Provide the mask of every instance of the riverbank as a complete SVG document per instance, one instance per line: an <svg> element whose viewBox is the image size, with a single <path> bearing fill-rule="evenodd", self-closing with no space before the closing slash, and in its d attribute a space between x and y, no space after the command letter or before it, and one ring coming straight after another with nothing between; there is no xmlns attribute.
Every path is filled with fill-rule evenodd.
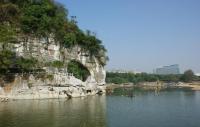
<svg viewBox="0 0 200 127"><path fill-rule="evenodd" d="M16 87L12 89L7 87L0 87L0 102L6 102L12 100L25 100L30 99L30 100L49 99L68 99L73 98L84 97L98 94L102 94L105 93L105 86L97 86L93 89L87 89L87 87L75 86L70 86L66 87L62 86L63 87L55 86L46 86L40 85L42 86L36 86L29 88L28 87L18 88Z"/></svg>
<svg viewBox="0 0 200 127"><path fill-rule="evenodd" d="M178 87L186 88L186 87L191 89L192 90L196 91L200 91L200 83L181 83L183 84L179 84Z"/></svg>
<svg viewBox="0 0 200 127"><path fill-rule="evenodd" d="M158 89L173 88L190 88L192 90L196 91L200 91L200 82L185 83L181 82L175 83L155 82L142 82L144 83L133 84L133 83L117 84L111 83L113 84L107 84L106 90L107 92L111 92L114 90L112 89L119 88L125 88L136 87L140 87L146 89L156 89L160 88Z"/></svg>

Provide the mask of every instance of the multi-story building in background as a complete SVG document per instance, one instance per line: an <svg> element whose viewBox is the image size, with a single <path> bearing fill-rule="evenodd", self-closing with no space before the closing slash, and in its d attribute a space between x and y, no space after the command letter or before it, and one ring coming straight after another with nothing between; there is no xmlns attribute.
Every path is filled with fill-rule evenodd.
<svg viewBox="0 0 200 127"><path fill-rule="evenodd" d="M160 68L156 68L154 71L155 74L163 75L174 74L180 74L180 72L179 65L177 64L173 64L175 65L164 66Z"/></svg>

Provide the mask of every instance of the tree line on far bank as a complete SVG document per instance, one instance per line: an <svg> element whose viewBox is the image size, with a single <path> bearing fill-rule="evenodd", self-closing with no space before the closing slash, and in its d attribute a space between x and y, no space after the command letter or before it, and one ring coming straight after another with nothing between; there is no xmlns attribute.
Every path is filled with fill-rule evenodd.
<svg viewBox="0 0 200 127"><path fill-rule="evenodd" d="M200 76L195 76L192 70L188 70L183 73L185 74L181 74L173 75L175 74L165 75L158 75L154 74L140 73L135 74L133 73L123 73L107 72L106 82L109 83L121 84L124 83L132 83L136 84L142 82L154 82L158 81L169 82L185 82L200 81Z"/></svg>

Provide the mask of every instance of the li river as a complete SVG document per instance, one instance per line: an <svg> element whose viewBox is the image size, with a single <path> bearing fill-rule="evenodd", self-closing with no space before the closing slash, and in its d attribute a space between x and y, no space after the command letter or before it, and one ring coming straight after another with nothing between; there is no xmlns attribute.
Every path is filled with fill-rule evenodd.
<svg viewBox="0 0 200 127"><path fill-rule="evenodd" d="M200 127L200 92L183 89L169 89L163 90L159 92L144 90L136 89L129 90L123 89L116 89L111 95L93 96L88 97L84 98L76 98L68 100L22 100L12 101L4 103L0 103L0 127ZM127 96L131 93L131 97Z"/></svg>

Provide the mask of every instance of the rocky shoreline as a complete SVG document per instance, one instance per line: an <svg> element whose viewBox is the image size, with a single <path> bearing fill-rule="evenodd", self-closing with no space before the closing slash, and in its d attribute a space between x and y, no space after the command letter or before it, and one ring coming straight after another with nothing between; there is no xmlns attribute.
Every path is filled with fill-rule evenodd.
<svg viewBox="0 0 200 127"><path fill-rule="evenodd" d="M38 86L36 87L32 87L31 89L27 88L15 90L12 90L9 94L3 93L5 94L0 94L0 101L3 102L9 101L12 100L29 99L63 99L67 99L79 97L84 97L92 95L100 94L105 93L105 91L103 87L99 87L93 90L87 90L83 87L72 87L74 86L68 87L56 87L42 86ZM2 89L3 88L0 88L0 92Z"/></svg>

